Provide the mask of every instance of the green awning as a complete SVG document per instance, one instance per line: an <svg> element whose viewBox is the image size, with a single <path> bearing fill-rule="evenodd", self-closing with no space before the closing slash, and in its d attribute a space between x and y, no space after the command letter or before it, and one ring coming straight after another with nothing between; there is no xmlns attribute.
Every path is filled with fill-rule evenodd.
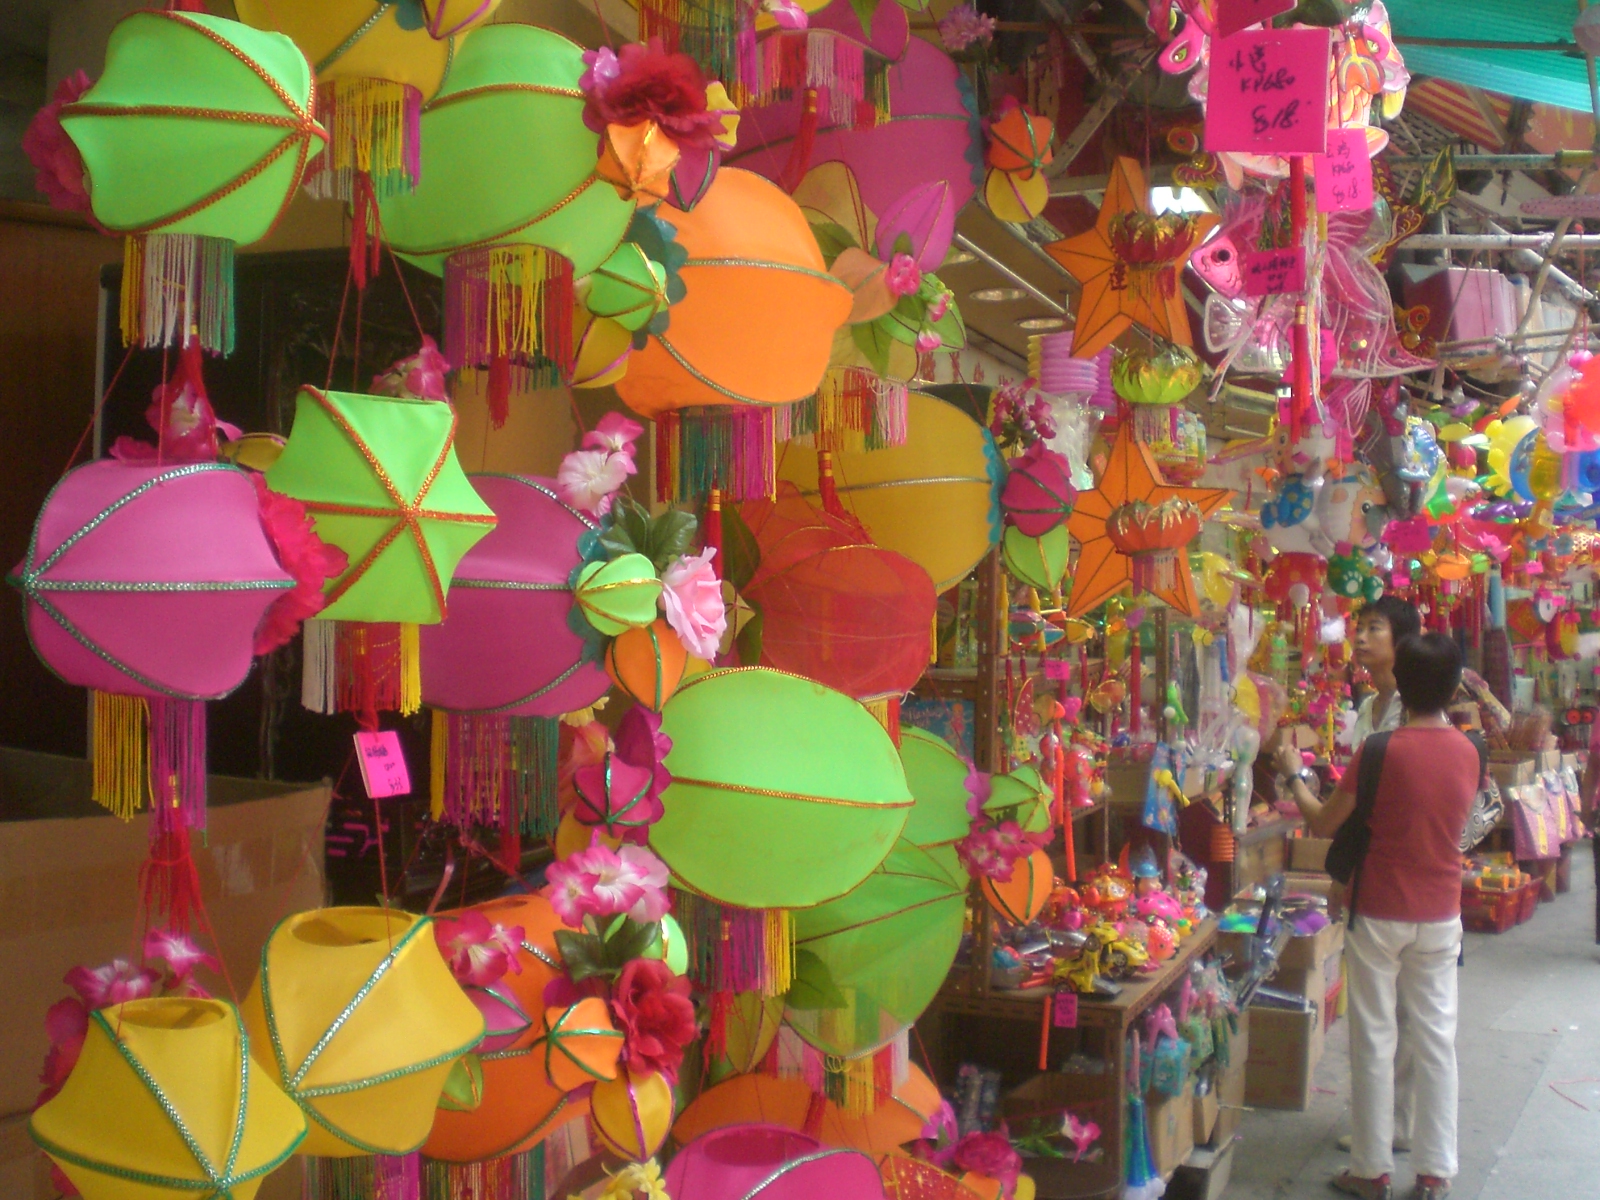
<svg viewBox="0 0 1600 1200"><path fill-rule="evenodd" d="M1591 102L1584 59L1575 49L1571 54L1551 51L1473 50L1401 44L1400 49L1412 74L1431 76L1520 99L1590 112ZM1396 35L1512 42L1572 42L1572 26L1578 14L1577 0L1390 0L1387 6Z"/></svg>

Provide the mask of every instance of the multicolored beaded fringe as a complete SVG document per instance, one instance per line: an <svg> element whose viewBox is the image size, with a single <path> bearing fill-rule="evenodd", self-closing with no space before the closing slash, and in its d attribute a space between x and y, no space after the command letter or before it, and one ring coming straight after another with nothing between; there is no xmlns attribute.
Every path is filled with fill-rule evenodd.
<svg viewBox="0 0 1600 1200"><path fill-rule="evenodd" d="M434 710L432 719L431 788L431 815L464 831L476 827L493 827L531 837L552 835L558 825L557 786L560 723L557 719Z"/></svg>
<svg viewBox="0 0 1600 1200"><path fill-rule="evenodd" d="M784 909L747 909L721 905L695 893L674 889L674 913L684 932L689 963L687 975L707 990L731 992L758 991L767 997L786 993L793 982L795 952L793 914Z"/></svg>
<svg viewBox="0 0 1600 1200"><path fill-rule="evenodd" d="M771 497L776 484L773 408L762 405L736 405L729 407L691 408L662 413L656 420L655 458L657 495L664 502L697 502L717 489L725 500L736 501Z"/></svg>
<svg viewBox="0 0 1600 1200"><path fill-rule="evenodd" d="M524 1153L473 1163L453 1163L423 1159L423 1200L545 1200L547 1193L545 1145L541 1143Z"/></svg>
<svg viewBox="0 0 1600 1200"><path fill-rule="evenodd" d="M420 642L418 626L410 623L376 623L309 620L304 622L301 705L317 713L395 711L408 716L421 709Z"/></svg>
<svg viewBox="0 0 1600 1200"><path fill-rule="evenodd" d="M748 0L639 0L639 41L660 37L667 52L683 52L698 63L708 78L723 81L736 107L747 107L751 88L758 75L755 27L756 5Z"/></svg>
<svg viewBox="0 0 1600 1200"><path fill-rule="evenodd" d="M381 78L338 78L317 86L317 117L328 133L329 143L303 184L309 194L319 198L354 199L356 175L367 176L377 197L386 198L414 190L421 173L420 136L421 92L413 87Z"/></svg>
<svg viewBox="0 0 1600 1200"><path fill-rule="evenodd" d="M154 233L125 237L119 313L123 345L150 348L182 346L194 334L208 353L231 355L236 337L234 306L234 242L228 239L189 234Z"/></svg>
<svg viewBox="0 0 1600 1200"><path fill-rule="evenodd" d="M909 1035L902 1033L876 1052L852 1059L825 1054L805 1041L792 1028L784 1027L775 1038L761 1067L763 1073L778 1077L803 1079L814 1094L834 1103L847 1115L860 1116L869 1115L893 1096L894 1090L909 1074Z"/></svg>
<svg viewBox="0 0 1600 1200"><path fill-rule="evenodd" d="M825 29L768 34L759 39L754 80L740 80L750 92L745 99L736 101L742 107L763 106L790 99L796 92L808 89L826 90L828 96L827 119L832 126L862 129L884 124L890 119L888 60L867 52L861 44Z"/></svg>
<svg viewBox="0 0 1600 1200"><path fill-rule="evenodd" d="M882 379L870 371L849 367L828 369L817 393L810 398L782 407L775 412L775 441L806 440L818 450L837 452L869 451L903 445L907 437L908 388L902 383Z"/></svg>
<svg viewBox="0 0 1600 1200"><path fill-rule="evenodd" d="M449 256L445 266L445 356L455 368L465 370L487 366L498 358L530 370L529 380L546 378L538 372L553 370L569 376L573 365L571 319L574 305L572 265L566 258L537 246L518 244L463 250Z"/></svg>
<svg viewBox="0 0 1600 1200"><path fill-rule="evenodd" d="M422 1175L420 1154L399 1156L304 1157L302 1195L303 1200L420 1200Z"/></svg>

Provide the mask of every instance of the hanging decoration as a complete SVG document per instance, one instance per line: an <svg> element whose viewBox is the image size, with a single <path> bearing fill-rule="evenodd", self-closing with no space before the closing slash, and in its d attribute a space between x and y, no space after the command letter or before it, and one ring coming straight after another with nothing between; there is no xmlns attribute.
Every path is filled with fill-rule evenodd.
<svg viewBox="0 0 1600 1200"><path fill-rule="evenodd" d="M1040 217L1049 201L1048 179L1042 169L1054 159L1052 149L1053 123L1016 101L1015 97L1007 96L1002 99L986 127L987 145L985 157L988 168L984 188L984 200L993 214L1005 221L1022 223Z"/></svg>

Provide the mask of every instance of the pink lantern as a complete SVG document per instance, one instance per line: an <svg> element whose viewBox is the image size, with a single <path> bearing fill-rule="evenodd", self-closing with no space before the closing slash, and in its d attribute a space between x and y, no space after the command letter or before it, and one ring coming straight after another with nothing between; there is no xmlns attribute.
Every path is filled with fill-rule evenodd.
<svg viewBox="0 0 1600 1200"><path fill-rule="evenodd" d="M725 1126L710 1131L693 1140L673 1158L666 1171L666 1187L669 1196L697 1197L701 1200L740 1200L787 1164L819 1153L822 1144L807 1134L778 1125L749 1123Z"/></svg>
<svg viewBox="0 0 1600 1200"><path fill-rule="evenodd" d="M559 500L553 480L513 475L471 475L472 484L499 519L497 526L462 557L452 581L450 613L444 622L420 628L423 701L434 709L434 754L443 756L444 772L435 771L435 809L458 828L498 822L506 854L523 834L538 835L554 831L558 715L588 707L606 693L611 682L598 661L584 661L585 642L567 621L574 603L569 578L580 563L579 539L594 527L589 519ZM516 797L515 803L501 804L500 797Z"/></svg>
<svg viewBox="0 0 1600 1200"><path fill-rule="evenodd" d="M833 161L844 163L856 177L864 204L875 214L884 214L899 197L926 183L949 181L952 208L957 211L971 198L983 176L976 115L955 64L931 43L912 37L903 57L887 70L891 116L885 124L859 129L831 120L818 100L816 130L807 161L810 167ZM796 139L806 121L806 98L800 95L787 102L742 113L738 147L725 160L726 165L750 169L775 181L789 178Z"/></svg>

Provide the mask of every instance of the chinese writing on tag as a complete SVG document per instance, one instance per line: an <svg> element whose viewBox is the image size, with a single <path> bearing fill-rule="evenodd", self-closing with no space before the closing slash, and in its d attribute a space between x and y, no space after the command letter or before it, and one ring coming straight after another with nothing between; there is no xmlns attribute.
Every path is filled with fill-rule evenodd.
<svg viewBox="0 0 1600 1200"><path fill-rule="evenodd" d="M1375 201L1372 170L1365 127L1328 131L1326 152L1313 158L1317 209L1322 212L1361 211L1372 208Z"/></svg>
<svg viewBox="0 0 1600 1200"><path fill-rule="evenodd" d="M1213 42L1207 98L1205 149L1212 152L1225 151L1281 155L1321 154L1325 146L1329 90L1330 32L1322 27L1275 31L1245 31Z"/></svg>
<svg viewBox="0 0 1600 1200"><path fill-rule="evenodd" d="M1305 289L1305 256L1302 248L1282 248L1271 250L1247 252L1244 256L1243 271L1244 292L1248 297L1272 294L1297 294Z"/></svg>
<svg viewBox="0 0 1600 1200"><path fill-rule="evenodd" d="M392 731L361 731L354 735L363 783L369 797L378 799L409 794L411 787L409 772L404 759L398 732Z"/></svg>

